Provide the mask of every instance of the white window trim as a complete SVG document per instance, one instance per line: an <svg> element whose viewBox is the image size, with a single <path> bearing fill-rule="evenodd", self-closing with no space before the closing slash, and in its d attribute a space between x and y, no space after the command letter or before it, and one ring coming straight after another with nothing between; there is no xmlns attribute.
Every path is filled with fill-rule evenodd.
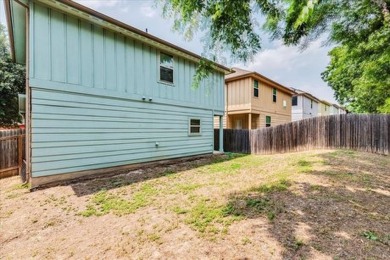
<svg viewBox="0 0 390 260"><path fill-rule="evenodd" d="M162 51L158 51L157 60L157 67L158 83L164 84L170 86L175 86L175 56L167 52ZM161 58L160 60L161 53L172 56L173 60L172 63L173 69L172 67L173 73L173 81L172 83L167 81L161 80L160 70L161 64Z"/></svg>
<svg viewBox="0 0 390 260"><path fill-rule="evenodd" d="M191 136L201 136L202 134L202 120L199 118L194 117L190 117L188 120L188 135ZM199 126L200 130L199 128L199 133L191 133L191 120L199 120L200 125Z"/></svg>

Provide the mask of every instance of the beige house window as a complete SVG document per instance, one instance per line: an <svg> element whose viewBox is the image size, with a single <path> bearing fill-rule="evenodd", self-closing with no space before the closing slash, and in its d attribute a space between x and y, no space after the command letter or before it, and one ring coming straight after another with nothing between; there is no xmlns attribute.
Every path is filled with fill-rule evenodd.
<svg viewBox="0 0 390 260"><path fill-rule="evenodd" d="M266 127L270 127L271 125L271 116L266 116Z"/></svg>
<svg viewBox="0 0 390 260"><path fill-rule="evenodd" d="M254 80L254 97L258 97L259 95L259 85L258 87L259 84L257 80Z"/></svg>
<svg viewBox="0 0 390 260"><path fill-rule="evenodd" d="M273 88L273 102L276 102L277 100L277 89L275 88Z"/></svg>

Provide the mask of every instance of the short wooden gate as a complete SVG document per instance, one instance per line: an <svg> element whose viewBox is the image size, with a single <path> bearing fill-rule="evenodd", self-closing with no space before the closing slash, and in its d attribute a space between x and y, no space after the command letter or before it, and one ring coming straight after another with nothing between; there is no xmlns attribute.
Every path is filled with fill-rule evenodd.
<svg viewBox="0 0 390 260"><path fill-rule="evenodd" d="M5 130L0 130L0 178L3 178L11 176L16 175L24 176L25 167L23 167L25 158L25 129L7 129Z"/></svg>

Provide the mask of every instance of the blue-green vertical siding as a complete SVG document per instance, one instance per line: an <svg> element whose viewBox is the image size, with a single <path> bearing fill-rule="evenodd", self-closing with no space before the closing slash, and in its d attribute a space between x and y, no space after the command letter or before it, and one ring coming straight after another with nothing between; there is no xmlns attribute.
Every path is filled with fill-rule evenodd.
<svg viewBox="0 0 390 260"><path fill-rule="evenodd" d="M223 94L224 74L215 71L196 91L191 88L192 79L197 65L193 62L174 55L174 86L159 83L158 60L159 50L143 43L102 27L38 4L32 4L30 10L30 83L32 98L32 176L36 177L157 160L209 153L213 151L213 116L215 111L224 111ZM190 117L201 119L203 133L199 136L188 136L188 121Z"/></svg>

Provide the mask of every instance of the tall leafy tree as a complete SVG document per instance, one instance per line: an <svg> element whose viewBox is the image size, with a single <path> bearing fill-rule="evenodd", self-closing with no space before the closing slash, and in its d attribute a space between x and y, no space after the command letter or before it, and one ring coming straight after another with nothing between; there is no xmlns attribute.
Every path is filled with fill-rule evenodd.
<svg viewBox="0 0 390 260"><path fill-rule="evenodd" d="M8 41L4 26L0 24L0 126L9 126L14 125L21 121L21 117L18 110L18 93L25 93L25 70L24 66L13 63L13 62L10 56Z"/></svg>
<svg viewBox="0 0 390 260"><path fill-rule="evenodd" d="M386 104L390 103L388 90L390 73L388 69L389 37L389 31L390 17L389 12L390 0L239 0L162 0L164 13L175 18L174 28L184 33L187 38L191 38L195 31L200 30L204 31L206 35L205 50L211 50L207 57L214 59L213 55L217 56L222 52L227 51L231 53L232 60L249 61L261 48L260 30L262 29L269 33L272 39L282 39L286 45L299 45L304 48L312 41L324 34L328 36L327 42L337 46L330 53L332 61L323 74L323 78L335 91L337 100L343 104L349 104L352 109L357 112L386 112Z"/></svg>
<svg viewBox="0 0 390 260"><path fill-rule="evenodd" d="M322 75L324 80L335 90L336 98L342 103L349 104L349 109L356 112L385 113L390 113L390 30L384 26L383 28L369 35L366 41L357 42L356 45L344 44L333 49L330 53L331 61L326 70Z"/></svg>

